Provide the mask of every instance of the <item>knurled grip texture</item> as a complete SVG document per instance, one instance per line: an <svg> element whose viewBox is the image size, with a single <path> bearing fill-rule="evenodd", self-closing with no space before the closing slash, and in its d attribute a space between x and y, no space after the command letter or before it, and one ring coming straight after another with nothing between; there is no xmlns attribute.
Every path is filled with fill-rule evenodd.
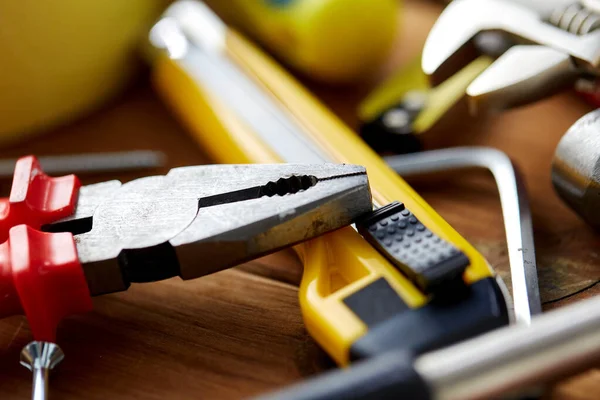
<svg viewBox="0 0 600 400"><path fill-rule="evenodd" d="M409 278L422 290L427 293L435 292L443 286L446 282L461 279L463 273L470 262L466 255L450 243L436 235L419 221L402 203L394 202L375 211L357 223L359 231L367 241L373 245L392 262L394 266Z"/></svg>

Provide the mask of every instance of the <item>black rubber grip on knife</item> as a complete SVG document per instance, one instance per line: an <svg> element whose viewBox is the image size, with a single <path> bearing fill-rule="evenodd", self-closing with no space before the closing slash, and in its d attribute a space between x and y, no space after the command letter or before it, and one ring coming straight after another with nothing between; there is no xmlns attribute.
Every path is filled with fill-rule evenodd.
<svg viewBox="0 0 600 400"><path fill-rule="evenodd" d="M462 275L470 262L466 255L450 243L436 235L421 223L402 203L393 202L371 213L357 222L358 229L365 239L380 251L396 268L410 279L422 290L426 293L436 293L442 291L449 286L454 287L462 281Z"/></svg>

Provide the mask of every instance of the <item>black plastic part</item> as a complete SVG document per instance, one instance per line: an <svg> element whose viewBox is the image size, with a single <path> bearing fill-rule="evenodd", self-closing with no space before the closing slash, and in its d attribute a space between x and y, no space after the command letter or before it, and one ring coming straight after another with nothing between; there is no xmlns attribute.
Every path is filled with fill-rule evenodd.
<svg viewBox="0 0 600 400"><path fill-rule="evenodd" d="M211 196L203 197L199 199L198 207L201 208L247 200L257 199L263 196L271 197L276 196L282 196L299 192L310 188L318 183L318 179L314 176L310 175L293 175L285 178L281 178L276 181L272 181L262 186L257 186L235 191L231 191Z"/></svg>
<svg viewBox="0 0 600 400"><path fill-rule="evenodd" d="M338 369L325 373L296 385L291 386L277 392L258 397L261 400L327 400L331 399L344 400L368 400L391 399L428 400L432 397L427 384L413 368L413 360L409 353L394 351L388 353L372 359L355 363L351 367L342 370Z"/></svg>
<svg viewBox="0 0 600 400"><path fill-rule="evenodd" d="M55 223L44 225L40 228L44 232L52 233L65 232L69 232L75 235L85 233L91 231L93 223L93 217L88 217L84 218Z"/></svg>
<svg viewBox="0 0 600 400"><path fill-rule="evenodd" d="M495 278L485 278L468 286L469 290L463 293L464 297L457 298L452 303L447 296L441 300L435 299L425 306L417 309L413 309L400 313L384 322L369 328L368 333L353 343L350 350L351 359L358 360L379 356L394 350L405 350L418 354L455 343L489 331L508 324L509 319L505 301Z"/></svg>
<svg viewBox="0 0 600 400"><path fill-rule="evenodd" d="M466 268L470 263L468 257L450 243L437 236L421 223L402 203L394 202L373 212L357 222L358 229L362 236L383 254L396 268L410 279L422 290L427 293L449 293L445 286L458 287L462 281L462 276Z"/></svg>
<svg viewBox="0 0 600 400"><path fill-rule="evenodd" d="M179 275L180 271L178 259L175 250L169 242L158 245L140 249L127 249L122 251L118 256L118 260L124 280L128 283L141 283L158 281L174 277Z"/></svg>
<svg viewBox="0 0 600 400"><path fill-rule="evenodd" d="M380 278L367 286L345 298L344 302L367 326L372 326L382 322L401 312L408 310L409 308L384 278Z"/></svg>
<svg viewBox="0 0 600 400"><path fill-rule="evenodd" d="M407 92L400 102L394 106L386 110L374 119L370 121L364 121L360 128L361 137L366 141L368 145L378 152L389 152L400 154L417 152L422 150L422 145L418 136L414 131L413 124L426 105L427 93L417 92Z"/></svg>
<svg viewBox="0 0 600 400"><path fill-rule="evenodd" d="M381 153L385 153L404 154L417 152L422 150L423 146L418 136L413 133L411 129L404 131L400 131L391 129L386 126L383 121L383 116L380 116L374 120L362 124L359 131L360 135L365 142L374 150Z"/></svg>

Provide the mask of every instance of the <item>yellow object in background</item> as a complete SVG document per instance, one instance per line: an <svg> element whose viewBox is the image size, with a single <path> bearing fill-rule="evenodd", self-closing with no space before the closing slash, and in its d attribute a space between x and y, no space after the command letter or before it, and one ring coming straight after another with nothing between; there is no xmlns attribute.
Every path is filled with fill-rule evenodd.
<svg viewBox="0 0 600 400"><path fill-rule="evenodd" d="M419 151L423 145L420 135L428 131L453 109L456 104L465 97L467 87L486 69L491 65L492 59L487 56L481 56L476 59L438 86L432 88L421 68L421 57L418 56L372 91L361 103L358 108L358 115L361 122L360 135L375 151L384 152L405 153Z"/></svg>
<svg viewBox="0 0 600 400"><path fill-rule="evenodd" d="M330 83L346 83L359 80L380 66L391 50L397 28L400 0L210 0L206 2L227 20L264 46L278 58L309 77Z"/></svg>
<svg viewBox="0 0 600 400"><path fill-rule="evenodd" d="M384 112L400 103L405 94L412 92L428 92L431 88L427 77L423 72L421 68L421 55L410 61L410 63L402 68L375 88L360 104L358 110L358 116L360 120L365 122L373 120Z"/></svg>
<svg viewBox="0 0 600 400"><path fill-rule="evenodd" d="M361 121L367 122L373 120L385 112L401 103L405 96L413 92L422 93L426 98L424 106L413 122L412 131L416 134L423 133L429 129L465 95L467 87L486 69L490 66L493 60L487 56L480 56L437 87L431 88L426 77L421 68L421 57L419 56L408 65L386 80L379 86L359 105L358 114Z"/></svg>
<svg viewBox="0 0 600 400"><path fill-rule="evenodd" d="M168 3L164 0L59 0L10 0L0 2L0 144L22 138L26 135L66 121L97 107L121 89L135 73L140 62L136 60L136 52L140 39L154 20Z"/></svg>

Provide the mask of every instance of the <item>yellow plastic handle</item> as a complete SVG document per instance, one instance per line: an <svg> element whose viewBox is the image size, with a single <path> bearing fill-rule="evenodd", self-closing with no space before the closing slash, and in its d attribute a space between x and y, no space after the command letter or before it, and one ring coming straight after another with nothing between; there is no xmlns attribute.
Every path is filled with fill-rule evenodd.
<svg viewBox="0 0 600 400"><path fill-rule="evenodd" d="M375 201L382 205L397 200L403 202L419 220L437 235L453 244L468 256L471 263L465 274L465 280L469 283L491 276L492 272L485 260L471 245L456 232L368 147L348 128L288 74L262 52L230 30L227 34L227 56L238 64L256 84L262 87L276 102L280 103L306 134L307 139L329 156L331 161L364 165L368 172ZM316 341L342 366L349 362L348 350L352 343L367 332L367 327L341 300L383 276L409 307L419 307L427 302L427 297L422 293L354 230L348 227L300 245L297 249L304 263L304 273L299 293L302 311L307 328ZM201 82L194 80L188 69L190 60L173 60L161 55L155 60L153 76L156 87L200 144L216 161L227 163L260 163L281 161L273 151L214 95L208 92Z"/></svg>

